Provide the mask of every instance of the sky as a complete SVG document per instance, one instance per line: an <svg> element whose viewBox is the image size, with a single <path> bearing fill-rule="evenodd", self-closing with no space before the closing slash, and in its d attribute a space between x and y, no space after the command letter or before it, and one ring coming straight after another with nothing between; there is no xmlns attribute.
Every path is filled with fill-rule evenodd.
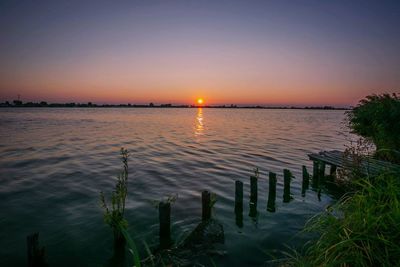
<svg viewBox="0 0 400 267"><path fill-rule="evenodd" d="M168 1L36 1L2 0L0 6L0 101L13 100L20 96L22 101L118 103L158 103L191 104L199 97L203 98L206 104L323 105L345 106L353 105L369 93L400 92L400 1L295 1Z"/></svg>

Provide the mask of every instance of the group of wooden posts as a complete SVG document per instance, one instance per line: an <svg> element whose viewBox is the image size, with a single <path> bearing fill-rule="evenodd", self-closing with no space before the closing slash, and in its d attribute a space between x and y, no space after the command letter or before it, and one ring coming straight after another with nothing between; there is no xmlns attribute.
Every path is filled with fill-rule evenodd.
<svg viewBox="0 0 400 267"><path fill-rule="evenodd" d="M236 223L239 227L243 226L243 181L235 181L235 205ZM321 183L325 177L325 163L322 161L314 161L313 166L312 187L318 190L318 197L322 196L320 187ZM255 218L257 214L258 186L258 178L255 176L250 176L250 193L249 212L249 216ZM277 175L273 172L269 172L268 176L269 178L269 188L267 206L267 211L272 212L276 212L276 193ZM290 202L292 198L290 185L293 177L292 173L287 169L283 169L283 202L286 203ZM304 197L307 189L309 188L310 175L307 170L306 166L302 165L302 196ZM330 173L330 177L334 177L336 173L336 166L331 164Z"/></svg>
<svg viewBox="0 0 400 267"><path fill-rule="evenodd" d="M237 216L236 219L238 225L242 226L243 199L243 181L235 181L235 212ZM250 176L250 200L249 205L250 209L249 216L254 218L257 214L258 190L258 177L254 176ZM276 193L277 175L273 172L269 172L269 189L267 205L267 210L271 212L275 212ZM289 202L291 199L290 185L292 177L292 173L287 169L284 169L283 173L284 175L284 187L283 202ZM303 167L303 181L306 175L308 181L308 174L304 165Z"/></svg>
<svg viewBox="0 0 400 267"><path fill-rule="evenodd" d="M165 248L171 245L171 204L168 202L161 202L159 205L159 226L160 246ZM243 225L243 181L235 181L235 204L236 222L239 227ZM254 176L250 176L250 201L249 206L250 210L249 215L251 217L257 217L258 185L258 177ZM277 175L273 172L269 172L269 188L267 206L267 211L274 212L276 211L276 193ZM325 177L325 163L321 161L314 161L313 166L312 187L319 189L321 178ZM206 190L202 192L202 221L205 222L211 218L211 211L212 207L211 200L211 193ZM288 169L283 169L283 176L284 187L283 192L283 202L288 203L292 199L290 186L293 175ZM302 165L302 196L305 196L305 192L309 187L310 176L307 170L306 166ZM329 173L333 176L336 171L336 166L332 165Z"/></svg>

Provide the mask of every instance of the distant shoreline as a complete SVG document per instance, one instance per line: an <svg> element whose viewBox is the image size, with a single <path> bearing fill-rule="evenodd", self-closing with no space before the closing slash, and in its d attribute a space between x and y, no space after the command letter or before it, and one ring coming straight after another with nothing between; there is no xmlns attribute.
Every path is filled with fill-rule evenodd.
<svg viewBox="0 0 400 267"><path fill-rule="evenodd" d="M157 105L151 103L146 105L144 104L102 104L100 105L89 102L89 103L48 103L43 101L38 103L28 102L24 103L19 100L14 100L13 103L5 102L0 104L0 108L22 108L26 107L33 108L203 108L226 109L294 109L317 110L351 110L351 107L344 107L322 106L307 106L303 107L289 106L263 106L259 105L251 106L224 105L182 105L163 104Z"/></svg>

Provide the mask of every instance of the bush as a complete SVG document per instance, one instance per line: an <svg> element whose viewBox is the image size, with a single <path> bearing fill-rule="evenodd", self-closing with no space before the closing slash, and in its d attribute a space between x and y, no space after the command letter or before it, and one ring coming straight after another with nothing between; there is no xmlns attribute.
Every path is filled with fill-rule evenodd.
<svg viewBox="0 0 400 267"><path fill-rule="evenodd" d="M349 126L353 131L355 133L373 142L377 148L376 155L379 158L396 162L400 162L400 97L395 94L385 94L375 95L370 95L360 101L358 105L352 110L347 113L349 122Z"/></svg>

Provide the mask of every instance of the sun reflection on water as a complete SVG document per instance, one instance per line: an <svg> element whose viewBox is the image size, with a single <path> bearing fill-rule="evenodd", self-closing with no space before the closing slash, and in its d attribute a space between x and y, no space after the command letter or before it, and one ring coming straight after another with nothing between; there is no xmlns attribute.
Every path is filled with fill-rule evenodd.
<svg viewBox="0 0 400 267"><path fill-rule="evenodd" d="M203 135L204 128L203 115L203 108L201 108L199 107L197 111L196 121L195 132L195 136Z"/></svg>

